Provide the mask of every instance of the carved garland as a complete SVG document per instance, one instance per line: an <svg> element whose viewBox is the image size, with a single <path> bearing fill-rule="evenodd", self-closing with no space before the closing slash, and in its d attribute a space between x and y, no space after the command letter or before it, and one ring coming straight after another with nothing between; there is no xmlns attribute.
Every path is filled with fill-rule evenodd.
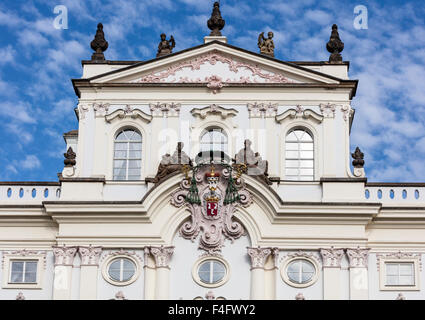
<svg viewBox="0 0 425 320"><path fill-rule="evenodd" d="M377 270L380 271L380 263L381 259L413 259L418 261L419 265L419 270L422 271L422 260L421 258L422 254L418 253L410 253L398 251L399 252L389 253L380 253L376 254L377 262Z"/></svg>
<svg viewBox="0 0 425 320"><path fill-rule="evenodd" d="M10 251L3 251L2 258L2 269L6 268L5 267L4 265L5 259L5 255L12 255L24 257L33 256L42 256L43 266L44 269L46 269L46 265L47 261L46 258L47 252L45 251L34 251L23 249L22 250Z"/></svg>
<svg viewBox="0 0 425 320"><path fill-rule="evenodd" d="M257 76L265 80L266 83L295 83L293 81L280 74L270 73L266 73L257 65L236 61L215 51L200 56L200 57L171 66L164 71L156 72L152 72L132 82L135 83L145 83L166 82L166 78L173 76L179 71L185 68L188 68L193 71L196 70L200 70L201 65L208 63L214 65L218 62L228 65L228 69L232 72L237 73L239 69L251 70L253 76ZM220 83L259 83L256 80L252 81L246 77L242 77L238 80L227 79L226 81L218 80L218 76L213 76L209 78L206 78L204 82L211 83L214 81L217 85ZM195 79L183 78L181 76L179 80L173 79L170 82L185 83L202 83L203 81L199 78Z"/></svg>

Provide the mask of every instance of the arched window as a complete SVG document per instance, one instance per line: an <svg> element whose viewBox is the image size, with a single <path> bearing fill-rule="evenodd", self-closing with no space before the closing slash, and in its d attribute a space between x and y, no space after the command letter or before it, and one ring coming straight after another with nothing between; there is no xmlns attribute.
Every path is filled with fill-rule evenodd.
<svg viewBox="0 0 425 320"><path fill-rule="evenodd" d="M286 149L285 156L285 175L287 180L314 180L314 144L312 135L305 129L298 128L291 131L287 134L285 142Z"/></svg>
<svg viewBox="0 0 425 320"><path fill-rule="evenodd" d="M142 141L142 138L140 133L133 129L122 129L115 138L114 147L114 155L113 178L115 180L139 180L141 176Z"/></svg>
<svg viewBox="0 0 425 320"><path fill-rule="evenodd" d="M226 153L228 152L228 141L227 136L223 130L224 129L218 128L208 128L202 135L200 141L200 151L222 151Z"/></svg>

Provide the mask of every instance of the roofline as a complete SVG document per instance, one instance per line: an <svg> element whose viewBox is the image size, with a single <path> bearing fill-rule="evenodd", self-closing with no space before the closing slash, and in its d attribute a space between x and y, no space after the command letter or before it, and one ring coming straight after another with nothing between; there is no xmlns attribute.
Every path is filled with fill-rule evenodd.
<svg viewBox="0 0 425 320"><path fill-rule="evenodd" d="M358 80L341 80L341 84L329 84L307 83L256 83L238 84L234 83L230 84L224 84L223 88L242 88L246 87L251 88L314 88L332 89L343 88L352 89L349 98L352 99L356 93L358 85ZM173 87L177 88L181 87L204 88L206 87L207 82L197 83L90 83L89 79L71 79L76 93L80 99L81 95L79 88L103 88L107 87L112 88L133 87L131 88L144 87Z"/></svg>
<svg viewBox="0 0 425 320"><path fill-rule="evenodd" d="M425 187L425 183L409 182L370 182L365 184L366 187Z"/></svg>
<svg viewBox="0 0 425 320"><path fill-rule="evenodd" d="M48 181L50 182L34 181L0 181L0 186L24 186L60 186L61 184L60 182L56 182Z"/></svg>
<svg viewBox="0 0 425 320"><path fill-rule="evenodd" d="M213 41L189 48L167 55L156 58L131 65L127 67L115 70L88 78L89 81L93 80L109 75L117 73L124 71L144 65L156 61L158 61L172 57L191 51L216 44L236 50L261 58L276 62L284 65L289 66L324 77L334 80L338 81L342 81L344 80L333 76L303 67L293 62L288 62L281 60L275 58L270 56L257 53L216 40ZM319 62L324 64L327 62Z"/></svg>

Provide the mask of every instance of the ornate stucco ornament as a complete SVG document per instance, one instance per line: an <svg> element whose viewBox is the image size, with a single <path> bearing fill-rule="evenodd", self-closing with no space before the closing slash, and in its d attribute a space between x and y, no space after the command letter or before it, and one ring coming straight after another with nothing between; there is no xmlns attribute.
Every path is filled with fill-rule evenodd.
<svg viewBox="0 0 425 320"><path fill-rule="evenodd" d="M269 31L271 32L268 32L268 38L265 38L264 36L264 32L261 33L258 38L258 46L260 49L260 53L266 55L273 57L274 57L274 50L275 48L273 38L273 32Z"/></svg>
<svg viewBox="0 0 425 320"><path fill-rule="evenodd" d="M230 72L236 76L221 80L222 85L229 84L262 83L295 83L299 82L288 78L284 74L268 71L255 64L248 61L241 61L231 56L222 53L216 50L212 51L167 67L166 69L151 72L130 82L133 83L202 83L210 83L211 77L206 77L201 73L195 73L205 66L214 66L218 63L224 64ZM183 72L192 71L195 76L190 77L184 76ZM250 73L248 76L246 72Z"/></svg>
<svg viewBox="0 0 425 320"><path fill-rule="evenodd" d="M170 54L172 53L172 49L174 48L176 44L173 36L171 34L170 40L166 40L166 34L162 33L161 36L160 34L161 40L158 46L157 57L159 57Z"/></svg>
<svg viewBox="0 0 425 320"><path fill-rule="evenodd" d="M208 164L202 163L193 167L185 166L186 178L182 181L179 189L172 194L171 204L179 208L185 206L191 212L191 216L190 220L184 223L180 229L180 235L184 238L194 241L200 234L199 248L204 250L211 254L220 252L226 238L233 241L245 234L245 230L241 224L234 219L234 214L238 206L248 207L252 201L252 195L246 190L244 182L241 176L244 169L244 165L235 165L231 166L225 163ZM189 177L189 171L192 171L192 178Z"/></svg>
<svg viewBox="0 0 425 320"><path fill-rule="evenodd" d="M278 110L278 104L276 103L261 103L255 102L253 103L248 103L247 106L249 113L249 114L251 118L264 117L275 117Z"/></svg>
<svg viewBox="0 0 425 320"><path fill-rule="evenodd" d="M335 117L336 109L336 105L334 104L329 103L325 104L320 104L319 106L323 116L326 118L333 118Z"/></svg>
<svg viewBox="0 0 425 320"><path fill-rule="evenodd" d="M320 253L322 257L323 267L333 267L340 268L341 266L341 261L344 255L344 250L342 249L337 249L333 247L332 247L328 249L321 248L323 249L320 249Z"/></svg>
<svg viewBox="0 0 425 320"><path fill-rule="evenodd" d="M329 58L329 62L333 64L343 63L342 62L342 57L340 53L342 52L344 48L344 44L339 37L338 28L336 24L332 25L332 30L329 42L328 42L326 47L327 49L331 54Z"/></svg>
<svg viewBox="0 0 425 320"><path fill-rule="evenodd" d="M103 30L103 25L104 24L100 23L97 26L97 30L94 39L91 43L91 48L95 51L93 54L91 59L92 61L101 62L105 61L104 53L103 52L107 50L108 46L108 42L105 39L104 33Z"/></svg>
<svg viewBox="0 0 425 320"><path fill-rule="evenodd" d="M347 249L346 252L349 262L350 268L367 268L368 266L368 257L370 248L358 248L360 247L353 249Z"/></svg>
<svg viewBox="0 0 425 320"><path fill-rule="evenodd" d="M225 20L222 18L220 10L220 6L219 2L215 2L214 4L212 13L210 18L207 22L207 25L210 30L212 30L210 34L210 36L222 36L221 31L224 28L225 24Z"/></svg>
<svg viewBox="0 0 425 320"><path fill-rule="evenodd" d="M190 113L194 116L198 116L202 119L205 119L209 114L216 115L220 115L223 120L227 119L229 117L236 116L238 113L238 111L232 108L233 109L227 109L215 104L213 104L208 106L201 109L197 108L194 108Z"/></svg>
<svg viewBox="0 0 425 320"><path fill-rule="evenodd" d="M17 296L16 295L16 300L25 300L26 299L22 292L19 292Z"/></svg>

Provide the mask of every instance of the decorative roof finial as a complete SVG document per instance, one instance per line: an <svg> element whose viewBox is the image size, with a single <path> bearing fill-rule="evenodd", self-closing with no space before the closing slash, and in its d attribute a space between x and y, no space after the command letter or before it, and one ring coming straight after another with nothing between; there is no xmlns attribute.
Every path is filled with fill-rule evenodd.
<svg viewBox="0 0 425 320"><path fill-rule="evenodd" d="M329 58L329 62L332 63L336 64L338 63L342 63L342 57L340 53L342 52L344 48L344 44L339 37L338 28L336 24L335 23L332 27L332 31L329 42L327 44L327 49L331 54Z"/></svg>
<svg viewBox="0 0 425 320"><path fill-rule="evenodd" d="M215 2L214 5L211 17L210 18L207 23L208 27L211 31L210 36L222 36L221 32L219 31L224 28L225 24L225 20L223 19L222 18L219 6L220 6L219 2Z"/></svg>
<svg viewBox="0 0 425 320"><path fill-rule="evenodd" d="M365 163L364 158L364 153L358 148L360 147L356 147L355 151L356 152L352 153L352 158L354 159L352 162L354 168L363 168Z"/></svg>
<svg viewBox="0 0 425 320"><path fill-rule="evenodd" d="M274 50L275 48L274 43L272 39L274 35L272 31L268 32L268 36L267 40L264 36L264 32L261 33L258 38L258 46L260 49L260 53L266 55L270 55L268 56L274 57Z"/></svg>
<svg viewBox="0 0 425 320"><path fill-rule="evenodd" d="M175 41L172 35L171 34L170 40L166 40L166 34L162 33L161 36L160 34L161 40L158 46L157 57L159 57L173 53L172 52L172 50L175 46Z"/></svg>
<svg viewBox="0 0 425 320"><path fill-rule="evenodd" d="M92 61L105 61L105 58L103 52L107 50L108 46L108 42L105 39L103 29L103 24L99 23L97 27L96 35L95 35L94 39L91 43L91 48L95 51L92 56Z"/></svg>
<svg viewBox="0 0 425 320"><path fill-rule="evenodd" d="M76 154L73 150L72 147L69 147L66 153L64 153L64 157L65 157L64 163L66 167L72 167L76 165Z"/></svg>

